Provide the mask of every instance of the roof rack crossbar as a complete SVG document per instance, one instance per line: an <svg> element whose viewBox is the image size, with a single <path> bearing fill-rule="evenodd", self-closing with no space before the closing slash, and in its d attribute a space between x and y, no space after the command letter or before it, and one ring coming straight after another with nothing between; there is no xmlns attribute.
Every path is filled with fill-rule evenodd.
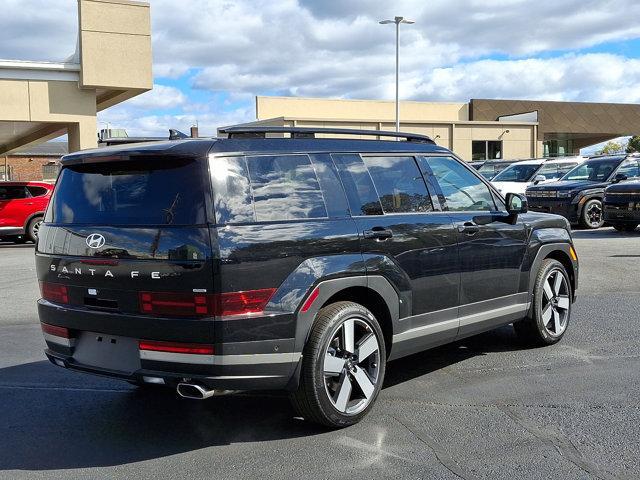
<svg viewBox="0 0 640 480"><path fill-rule="evenodd" d="M287 126L237 126L235 127L227 127L219 129L219 133L227 134L228 138L266 138L266 133L287 133L291 134L291 138L297 139L304 138L315 138L316 134L362 135L384 137L401 138L411 142L415 142L436 144L431 138L425 135L409 133L377 130L368 130L337 128L285 127Z"/></svg>

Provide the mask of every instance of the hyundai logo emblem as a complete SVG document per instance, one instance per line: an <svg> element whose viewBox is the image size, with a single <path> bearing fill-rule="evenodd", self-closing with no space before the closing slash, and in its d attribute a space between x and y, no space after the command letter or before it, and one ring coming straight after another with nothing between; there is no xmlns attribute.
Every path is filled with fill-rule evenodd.
<svg viewBox="0 0 640 480"><path fill-rule="evenodd" d="M95 233L90 235L86 238L86 243L88 247L95 249L101 248L105 244L105 240L104 236L100 234Z"/></svg>

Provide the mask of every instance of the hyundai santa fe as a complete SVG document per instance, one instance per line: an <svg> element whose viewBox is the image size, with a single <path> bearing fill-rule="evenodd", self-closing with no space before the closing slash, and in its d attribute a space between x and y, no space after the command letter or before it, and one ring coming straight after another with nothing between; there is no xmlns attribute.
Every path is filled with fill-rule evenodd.
<svg viewBox="0 0 640 480"><path fill-rule="evenodd" d="M199 399L238 391L274 389L289 391L294 406L303 418L334 428L354 424L369 412L382 387L388 361L511 323L520 337L532 345L552 345L566 333L578 283L578 262L567 221L560 216L528 212L525 197L513 193L504 198L475 170L425 136L393 132L275 127L235 127L221 130L228 138L183 140L112 147L66 155L38 240L36 261L42 296L38 309L50 361L63 368L119 378L142 387L165 385L184 397ZM360 139L327 138L331 135L361 135Z"/></svg>

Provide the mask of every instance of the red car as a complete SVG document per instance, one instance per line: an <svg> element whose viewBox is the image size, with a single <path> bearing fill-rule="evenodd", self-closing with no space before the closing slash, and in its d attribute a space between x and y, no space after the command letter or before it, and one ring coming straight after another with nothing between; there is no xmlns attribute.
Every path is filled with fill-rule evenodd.
<svg viewBox="0 0 640 480"><path fill-rule="evenodd" d="M54 186L43 182L0 182L0 237L5 239L28 240L35 241Z"/></svg>

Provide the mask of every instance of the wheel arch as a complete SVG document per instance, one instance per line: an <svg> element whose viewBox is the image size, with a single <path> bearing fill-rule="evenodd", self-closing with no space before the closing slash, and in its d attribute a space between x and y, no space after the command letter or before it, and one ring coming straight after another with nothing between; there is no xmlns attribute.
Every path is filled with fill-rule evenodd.
<svg viewBox="0 0 640 480"><path fill-rule="evenodd" d="M574 300L578 286L578 264L577 260L573 260L571 252L572 245L568 242L564 243L551 243L541 245L531 265L529 273L529 282L528 291L532 299L536 276L544 260L551 258L556 260L563 264L569 276Z"/></svg>
<svg viewBox="0 0 640 480"><path fill-rule="evenodd" d="M30 223L34 218L40 217L44 217L45 213L44 211L39 211L37 212L31 213L26 219L23 226L25 233L27 233L27 230Z"/></svg>
<svg viewBox="0 0 640 480"><path fill-rule="evenodd" d="M383 332L387 357L390 355L393 336L393 323L389 307L383 297L375 290L369 287L357 286L352 286L339 291L327 299L320 307L320 309L326 306L339 301L350 301L362 305L370 311L378 321Z"/></svg>
<svg viewBox="0 0 640 480"><path fill-rule="evenodd" d="M594 199L598 200L604 204L604 189L600 190L592 191L584 193L582 198L579 201L577 207L577 216L578 222L582 215L583 209L587 202Z"/></svg>

